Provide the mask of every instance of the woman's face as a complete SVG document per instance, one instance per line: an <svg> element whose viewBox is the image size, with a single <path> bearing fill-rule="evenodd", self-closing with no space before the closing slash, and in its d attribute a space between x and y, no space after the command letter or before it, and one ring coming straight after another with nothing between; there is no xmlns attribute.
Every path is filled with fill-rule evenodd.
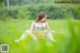
<svg viewBox="0 0 80 53"><path fill-rule="evenodd" d="M45 15L45 16L42 20L41 18L41 22L45 22L47 18L47 15Z"/></svg>

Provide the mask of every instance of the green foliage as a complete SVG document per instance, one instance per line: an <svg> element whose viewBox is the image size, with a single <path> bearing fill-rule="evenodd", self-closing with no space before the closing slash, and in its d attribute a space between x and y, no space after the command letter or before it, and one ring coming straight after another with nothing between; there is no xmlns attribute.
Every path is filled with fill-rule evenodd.
<svg viewBox="0 0 80 53"><path fill-rule="evenodd" d="M50 4L40 4L38 5L32 4L24 6L12 6L8 8L5 7L1 8L0 15L0 19L4 18L2 17L8 17L17 19L15 18L21 18L34 19L38 17L39 12L43 11L46 12L50 20L51 19L65 19L69 18L80 19L80 7L76 6L78 5L71 4L73 5L65 4L66 5L61 4L57 5L59 4L55 4L53 5L49 3ZM66 6L67 6L67 7L66 8Z"/></svg>
<svg viewBox="0 0 80 53"><path fill-rule="evenodd" d="M3 0L0 0L0 6L2 6Z"/></svg>

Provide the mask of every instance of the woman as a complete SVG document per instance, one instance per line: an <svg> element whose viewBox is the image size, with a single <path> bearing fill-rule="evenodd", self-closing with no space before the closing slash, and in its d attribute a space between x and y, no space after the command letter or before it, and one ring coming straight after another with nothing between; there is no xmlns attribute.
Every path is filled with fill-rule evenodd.
<svg viewBox="0 0 80 53"><path fill-rule="evenodd" d="M47 14L44 12L40 12L37 19L33 22L32 23L30 30L26 30L24 34L17 40L15 41L19 42L21 40L26 39L24 38L28 35L26 35L27 33L31 35L29 36L31 36L33 40L37 40L39 39L35 36L37 35L35 35L31 32L34 31L37 33L38 32L39 33L40 32L45 33L48 38L52 41L55 41L50 31L50 29L47 22Z"/></svg>

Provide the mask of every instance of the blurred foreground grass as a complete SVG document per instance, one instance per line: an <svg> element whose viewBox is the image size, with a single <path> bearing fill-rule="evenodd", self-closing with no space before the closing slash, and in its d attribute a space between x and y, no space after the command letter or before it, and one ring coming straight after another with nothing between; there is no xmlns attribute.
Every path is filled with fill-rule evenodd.
<svg viewBox="0 0 80 53"><path fill-rule="evenodd" d="M7 53L80 53L80 38L79 40L80 36L80 21L78 20L72 20L74 19L70 20L48 20L49 25L52 30L59 32L62 32L60 33L53 33L52 32L53 36L57 42L52 42L47 38L45 36L45 39L42 39L38 41L33 41L29 35L25 40L21 41L18 43L15 42L15 39L17 39L23 34L26 29L29 29L33 20L29 20L23 19L24 20L18 19L9 19L5 21L0 20L0 44L9 44L9 52Z"/></svg>

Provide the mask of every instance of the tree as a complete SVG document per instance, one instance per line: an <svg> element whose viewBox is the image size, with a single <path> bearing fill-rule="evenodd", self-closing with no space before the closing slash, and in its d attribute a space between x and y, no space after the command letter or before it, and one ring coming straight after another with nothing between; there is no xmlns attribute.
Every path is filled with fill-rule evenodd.
<svg viewBox="0 0 80 53"><path fill-rule="evenodd" d="M9 0L5 0L7 1L7 7L9 7Z"/></svg>

